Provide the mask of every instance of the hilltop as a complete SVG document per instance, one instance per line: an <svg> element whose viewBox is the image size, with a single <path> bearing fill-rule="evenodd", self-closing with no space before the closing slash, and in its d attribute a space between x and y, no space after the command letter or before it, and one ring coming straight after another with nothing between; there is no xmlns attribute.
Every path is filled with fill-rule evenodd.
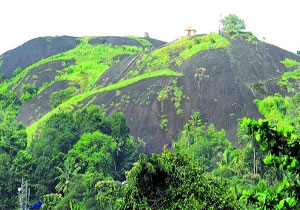
<svg viewBox="0 0 300 210"><path fill-rule="evenodd" d="M284 65L283 61L287 59L300 61L300 57L294 54L259 40L250 33L241 33L236 36L224 37L217 34L198 35L193 37L185 37L170 43L148 38L129 37L45 37L34 39L15 49L4 53L0 59L0 74L5 74L10 80L3 89L8 88L16 92L22 103L19 109L17 119L26 125L29 136L29 140L43 122L52 115L59 112L72 111L94 104L100 105L104 111L109 114L118 111L124 112L132 135L136 138L142 138L147 142L145 152L159 152L164 145L171 145L178 135L194 111L199 111L204 122L208 124L213 123L218 130L224 128L230 141L237 145L237 120L242 117L261 118L254 100L278 93L285 95L294 94L289 92L287 87L278 84L282 79L283 73L294 70Z"/></svg>

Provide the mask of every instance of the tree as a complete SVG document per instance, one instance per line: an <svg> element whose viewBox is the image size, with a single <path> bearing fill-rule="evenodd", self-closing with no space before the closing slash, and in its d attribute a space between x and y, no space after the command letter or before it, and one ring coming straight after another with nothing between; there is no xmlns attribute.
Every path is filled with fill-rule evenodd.
<svg viewBox="0 0 300 210"><path fill-rule="evenodd" d="M97 208L98 202L96 198L97 192L96 188L95 186L97 182L104 179L102 175L98 173L93 173L87 172L83 174L78 174L72 177L69 182L68 187L64 195L57 205L52 209L62 210L83 209L98 209L100 208Z"/></svg>
<svg viewBox="0 0 300 210"><path fill-rule="evenodd" d="M22 86L20 91L21 91L22 94L21 97L20 96L22 102L24 102L28 101L36 95L38 91L38 89L35 84L26 84Z"/></svg>
<svg viewBox="0 0 300 210"><path fill-rule="evenodd" d="M110 136L101 133L97 131L96 132L83 134L78 141L69 152L68 156L72 157L78 163L81 168L81 173L89 172L105 174L103 175L107 176L112 176L114 166L113 161L113 154L116 148L116 143L114 139Z"/></svg>
<svg viewBox="0 0 300 210"><path fill-rule="evenodd" d="M37 160L33 159L33 157L25 150L19 150L18 154L17 155L12 162L12 164L10 168L11 174L13 177L13 179L11 185L15 186L13 187L15 188L19 187L22 180L27 180L29 184L29 187L32 188L32 184L33 184L32 180L33 180L32 174L33 174L36 167L36 164Z"/></svg>
<svg viewBox="0 0 300 210"><path fill-rule="evenodd" d="M111 122L111 135L116 138L122 138L126 139L129 136L130 130L126 122L126 119L124 113L120 112L117 112L109 116L109 118Z"/></svg>
<svg viewBox="0 0 300 210"><path fill-rule="evenodd" d="M246 28L246 26L244 20L240 19L239 17L234 14L229 14L229 15L222 19L221 22L223 25L223 31L228 32L234 31L238 31L245 30Z"/></svg>
<svg viewBox="0 0 300 210"><path fill-rule="evenodd" d="M0 113L0 152L3 152L7 153L12 156L10 157L14 157L17 155L18 151L26 148L27 142L27 134L25 130L25 126L20 123L15 119L15 115L10 111L1 110Z"/></svg>
<svg viewBox="0 0 300 210"><path fill-rule="evenodd" d="M200 166L206 171L212 171L216 166L217 161L225 150L227 148L231 146L230 142L226 138L226 134L224 130L217 131L213 124L207 126L201 122L200 116L200 112L196 112L191 116L191 120L188 121L184 127L184 129L181 133L179 137L178 141L175 145L175 150L179 150L187 154L195 160L198 164Z"/></svg>
<svg viewBox="0 0 300 210"><path fill-rule="evenodd" d="M130 132L130 130L126 122L126 119L124 114L120 112L117 112L109 116L109 119L111 123L111 136L115 139L117 146L116 144L117 147L114 153L114 160L115 172L114 177L118 180L124 180L125 176L125 171L127 171L131 168L133 163L137 160L138 156L138 150L140 145L137 144L134 140L132 136L129 136Z"/></svg>
<svg viewBox="0 0 300 210"><path fill-rule="evenodd" d="M35 183L35 187L36 192L31 192L36 196L42 196L49 193L55 192L55 187L59 181L55 179L59 175L59 171L55 167L63 168L63 163L66 157L67 152L69 151L78 139L78 134L75 128L73 117L72 113L59 113L50 117L40 129L40 131L34 138L28 149L28 153L32 155L33 158L38 160L36 163L36 167L34 172L31 176L33 180L30 182Z"/></svg>
<svg viewBox="0 0 300 210"><path fill-rule="evenodd" d="M19 151L25 149L27 144L27 135L24 126L16 120L17 110L20 104L16 94L12 90L5 89L5 91L2 90L0 94L0 203L1 209L13 209L17 206L18 200L16 193L16 189L17 189L19 185L18 180L19 171L12 167L17 165L14 159L18 159Z"/></svg>
<svg viewBox="0 0 300 210"><path fill-rule="evenodd" d="M104 180L97 182L95 186L98 193L96 198L99 203L98 207L101 209L108 209L106 210L119 209L123 205L123 201L122 198L124 191L124 186L121 182L113 180Z"/></svg>
<svg viewBox="0 0 300 210"><path fill-rule="evenodd" d="M109 120L99 106L93 105L92 105L87 108L80 110L76 112L74 118L75 124L80 135L84 134L85 133L90 133L95 131L99 131L104 134L111 135L111 124Z"/></svg>
<svg viewBox="0 0 300 210"><path fill-rule="evenodd" d="M4 93L0 93L0 106L2 110L6 110L15 111L13 112L17 113L18 108L21 104L20 100L18 98L16 93L10 90L8 90Z"/></svg>
<svg viewBox="0 0 300 210"><path fill-rule="evenodd" d="M61 201L62 197L62 195L60 194L54 193L50 193L52 194L47 194L43 196L43 210L51 210Z"/></svg>
<svg viewBox="0 0 300 210"><path fill-rule="evenodd" d="M129 184L127 188L125 189L124 204L121 209L187 209L239 209L234 193L224 180L213 176L209 174L203 174L201 169L186 155L164 149L162 155L154 154L154 153L149 157L144 154L140 154L139 160L132 169L128 172L127 179Z"/></svg>
<svg viewBox="0 0 300 210"><path fill-rule="evenodd" d="M222 156L222 158L218 163L218 168L217 168L213 170L213 174L217 175L218 176L230 179L234 176L238 176L241 180L243 175L248 172L248 168L246 167L245 166L244 157L245 159L245 153L243 149L239 149L235 148L231 147L233 148L227 148L224 152Z"/></svg>
<svg viewBox="0 0 300 210"><path fill-rule="evenodd" d="M55 155L60 152L66 154L72 147L76 142L79 138L78 132L74 124L73 114L67 112L65 113L60 113L52 115L45 123L42 127L39 128L40 132L33 140L33 142L30 146L29 150L33 155L36 159L37 158L44 155L45 156L51 157Z"/></svg>
<svg viewBox="0 0 300 210"><path fill-rule="evenodd" d="M245 118L242 123L242 126L248 128L249 133L254 133L255 139L259 144L261 149L268 152L264 159L264 163L286 172L281 184L272 191L265 190L263 193L263 198L261 193L249 192L244 195L245 200L252 203L254 206L266 209L300 209L300 183L299 179L300 169L299 165L300 161L300 136L293 134L293 128L290 126L277 126L271 123L267 120L258 120L258 121Z"/></svg>
<svg viewBox="0 0 300 210"><path fill-rule="evenodd" d="M14 190L11 184L13 178L11 174L9 169L11 164L11 158L8 154L0 152L0 204L1 208L6 209L14 209L15 205L17 200L12 199L14 195L14 194L11 193L14 191L16 191L16 187ZM11 202L14 201L16 202Z"/></svg>
<svg viewBox="0 0 300 210"><path fill-rule="evenodd" d="M75 177L80 169L80 166L76 163L72 157L67 157L67 158L64 162L64 167L62 168L57 166L56 168L60 173L61 174L57 177L55 178L59 180L59 182L55 187L56 191L60 193L60 192L65 193L68 187L70 180L74 175Z"/></svg>
<svg viewBox="0 0 300 210"><path fill-rule="evenodd" d="M265 166L263 162L263 158L266 154L267 153L261 150L260 150L258 142L255 139L254 135L254 131L250 131L249 129L244 126L239 126L238 132L239 142L243 145L245 145L243 150L245 155L244 159L244 163L247 169L249 169L249 173L251 170L253 175L252 177L255 178L260 179L263 175L265 171ZM242 121L240 119L239 123L241 124Z"/></svg>

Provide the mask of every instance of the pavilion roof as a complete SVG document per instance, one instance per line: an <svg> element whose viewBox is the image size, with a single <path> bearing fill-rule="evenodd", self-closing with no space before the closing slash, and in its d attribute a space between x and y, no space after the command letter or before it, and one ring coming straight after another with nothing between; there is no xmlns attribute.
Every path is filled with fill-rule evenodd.
<svg viewBox="0 0 300 210"><path fill-rule="evenodd" d="M191 26L188 27L184 30L187 31L192 31L196 32L196 30Z"/></svg>

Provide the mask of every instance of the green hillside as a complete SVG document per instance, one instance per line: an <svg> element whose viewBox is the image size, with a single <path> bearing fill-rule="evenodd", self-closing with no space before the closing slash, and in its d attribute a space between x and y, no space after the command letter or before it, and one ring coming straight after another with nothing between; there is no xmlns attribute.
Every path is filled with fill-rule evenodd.
<svg viewBox="0 0 300 210"><path fill-rule="evenodd" d="M56 72L55 78L51 81L47 81L39 87L35 87L37 90L35 95L29 95L29 99L40 93L55 83L61 81L67 81L78 89L72 91L74 95L61 103L56 109L52 109L40 119L27 127L29 142L31 137L39 125L61 109L71 111L79 102L92 95L97 93L119 89L137 82L144 79L161 76L181 76L182 74L174 70L175 67L180 66L183 62L202 50L208 50L211 48L217 48L229 46L228 40L216 34L210 34L202 37L183 38L161 48L150 51L147 50L151 44L148 40L139 38L129 38L139 41L141 47L125 45L98 44L94 45L89 44L95 37L88 37L80 38L80 44L71 50L58 54L42 60L28 67L15 77L13 82L7 85L12 87L12 91L16 89L22 84L26 83L30 77L33 78L33 87L36 80L40 79L38 75L31 73L31 70L50 62L58 61L62 61L62 66L67 65L63 61L75 60L75 64L68 66ZM112 84L95 86L96 82L107 69L119 62L118 56L125 55L129 55L144 52L137 61L136 69L131 69L124 77ZM7 88L3 86L3 90Z"/></svg>
<svg viewBox="0 0 300 210"><path fill-rule="evenodd" d="M291 73L291 66L297 65L297 56L258 40L250 33L237 33L227 37L212 33L212 34L190 37L184 37L167 44L158 40L133 37L86 37L76 38L76 45L69 49L42 59L22 69L19 65L14 71L13 76L9 81L4 79L0 90L3 94L8 88L16 93L21 102L16 119L26 124L29 144L37 129L51 116L62 111L75 111L90 104L100 105L107 114L119 111L124 112L134 137L144 139L147 143L147 149L150 153L154 151L160 151L165 144L170 145L177 137L193 111L200 111L205 122L212 123L219 129L224 128L230 141L237 145L236 131L237 127L237 119L246 116L252 116L256 118L261 116L253 102L256 98L261 99L270 94L290 92L294 89L287 81L296 77L297 72ZM56 39L46 37L38 41L51 44ZM155 137L151 133L147 117L152 120ZM5 53L2 57L3 66L14 66L7 64ZM146 113L142 118L136 116L137 110ZM142 106L148 106L147 110L141 110ZM157 144L158 139L162 139L161 143Z"/></svg>

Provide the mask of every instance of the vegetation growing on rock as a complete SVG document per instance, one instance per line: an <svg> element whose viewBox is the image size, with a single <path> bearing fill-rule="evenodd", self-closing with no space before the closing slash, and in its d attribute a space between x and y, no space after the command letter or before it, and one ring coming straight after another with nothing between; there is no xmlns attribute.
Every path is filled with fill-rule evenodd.
<svg viewBox="0 0 300 210"><path fill-rule="evenodd" d="M23 178L28 181L31 190L30 203L40 198L43 202L43 209L228 209L297 209L299 201L298 161L300 121L298 115L299 111L298 76L299 57L258 40L250 33L237 33L227 38L215 33L182 38L168 44L147 38L129 37L84 37L77 39L76 46L59 52L27 66L16 67L12 78L1 77L0 100L0 207L13 210L19 204L16 192ZM228 126L233 129L239 128L235 141L227 135L230 130L221 127ZM243 119L235 128L236 119L243 117L266 118L262 120ZM141 130L146 138L146 142L139 138ZM6 65L4 55L0 63Z"/></svg>

